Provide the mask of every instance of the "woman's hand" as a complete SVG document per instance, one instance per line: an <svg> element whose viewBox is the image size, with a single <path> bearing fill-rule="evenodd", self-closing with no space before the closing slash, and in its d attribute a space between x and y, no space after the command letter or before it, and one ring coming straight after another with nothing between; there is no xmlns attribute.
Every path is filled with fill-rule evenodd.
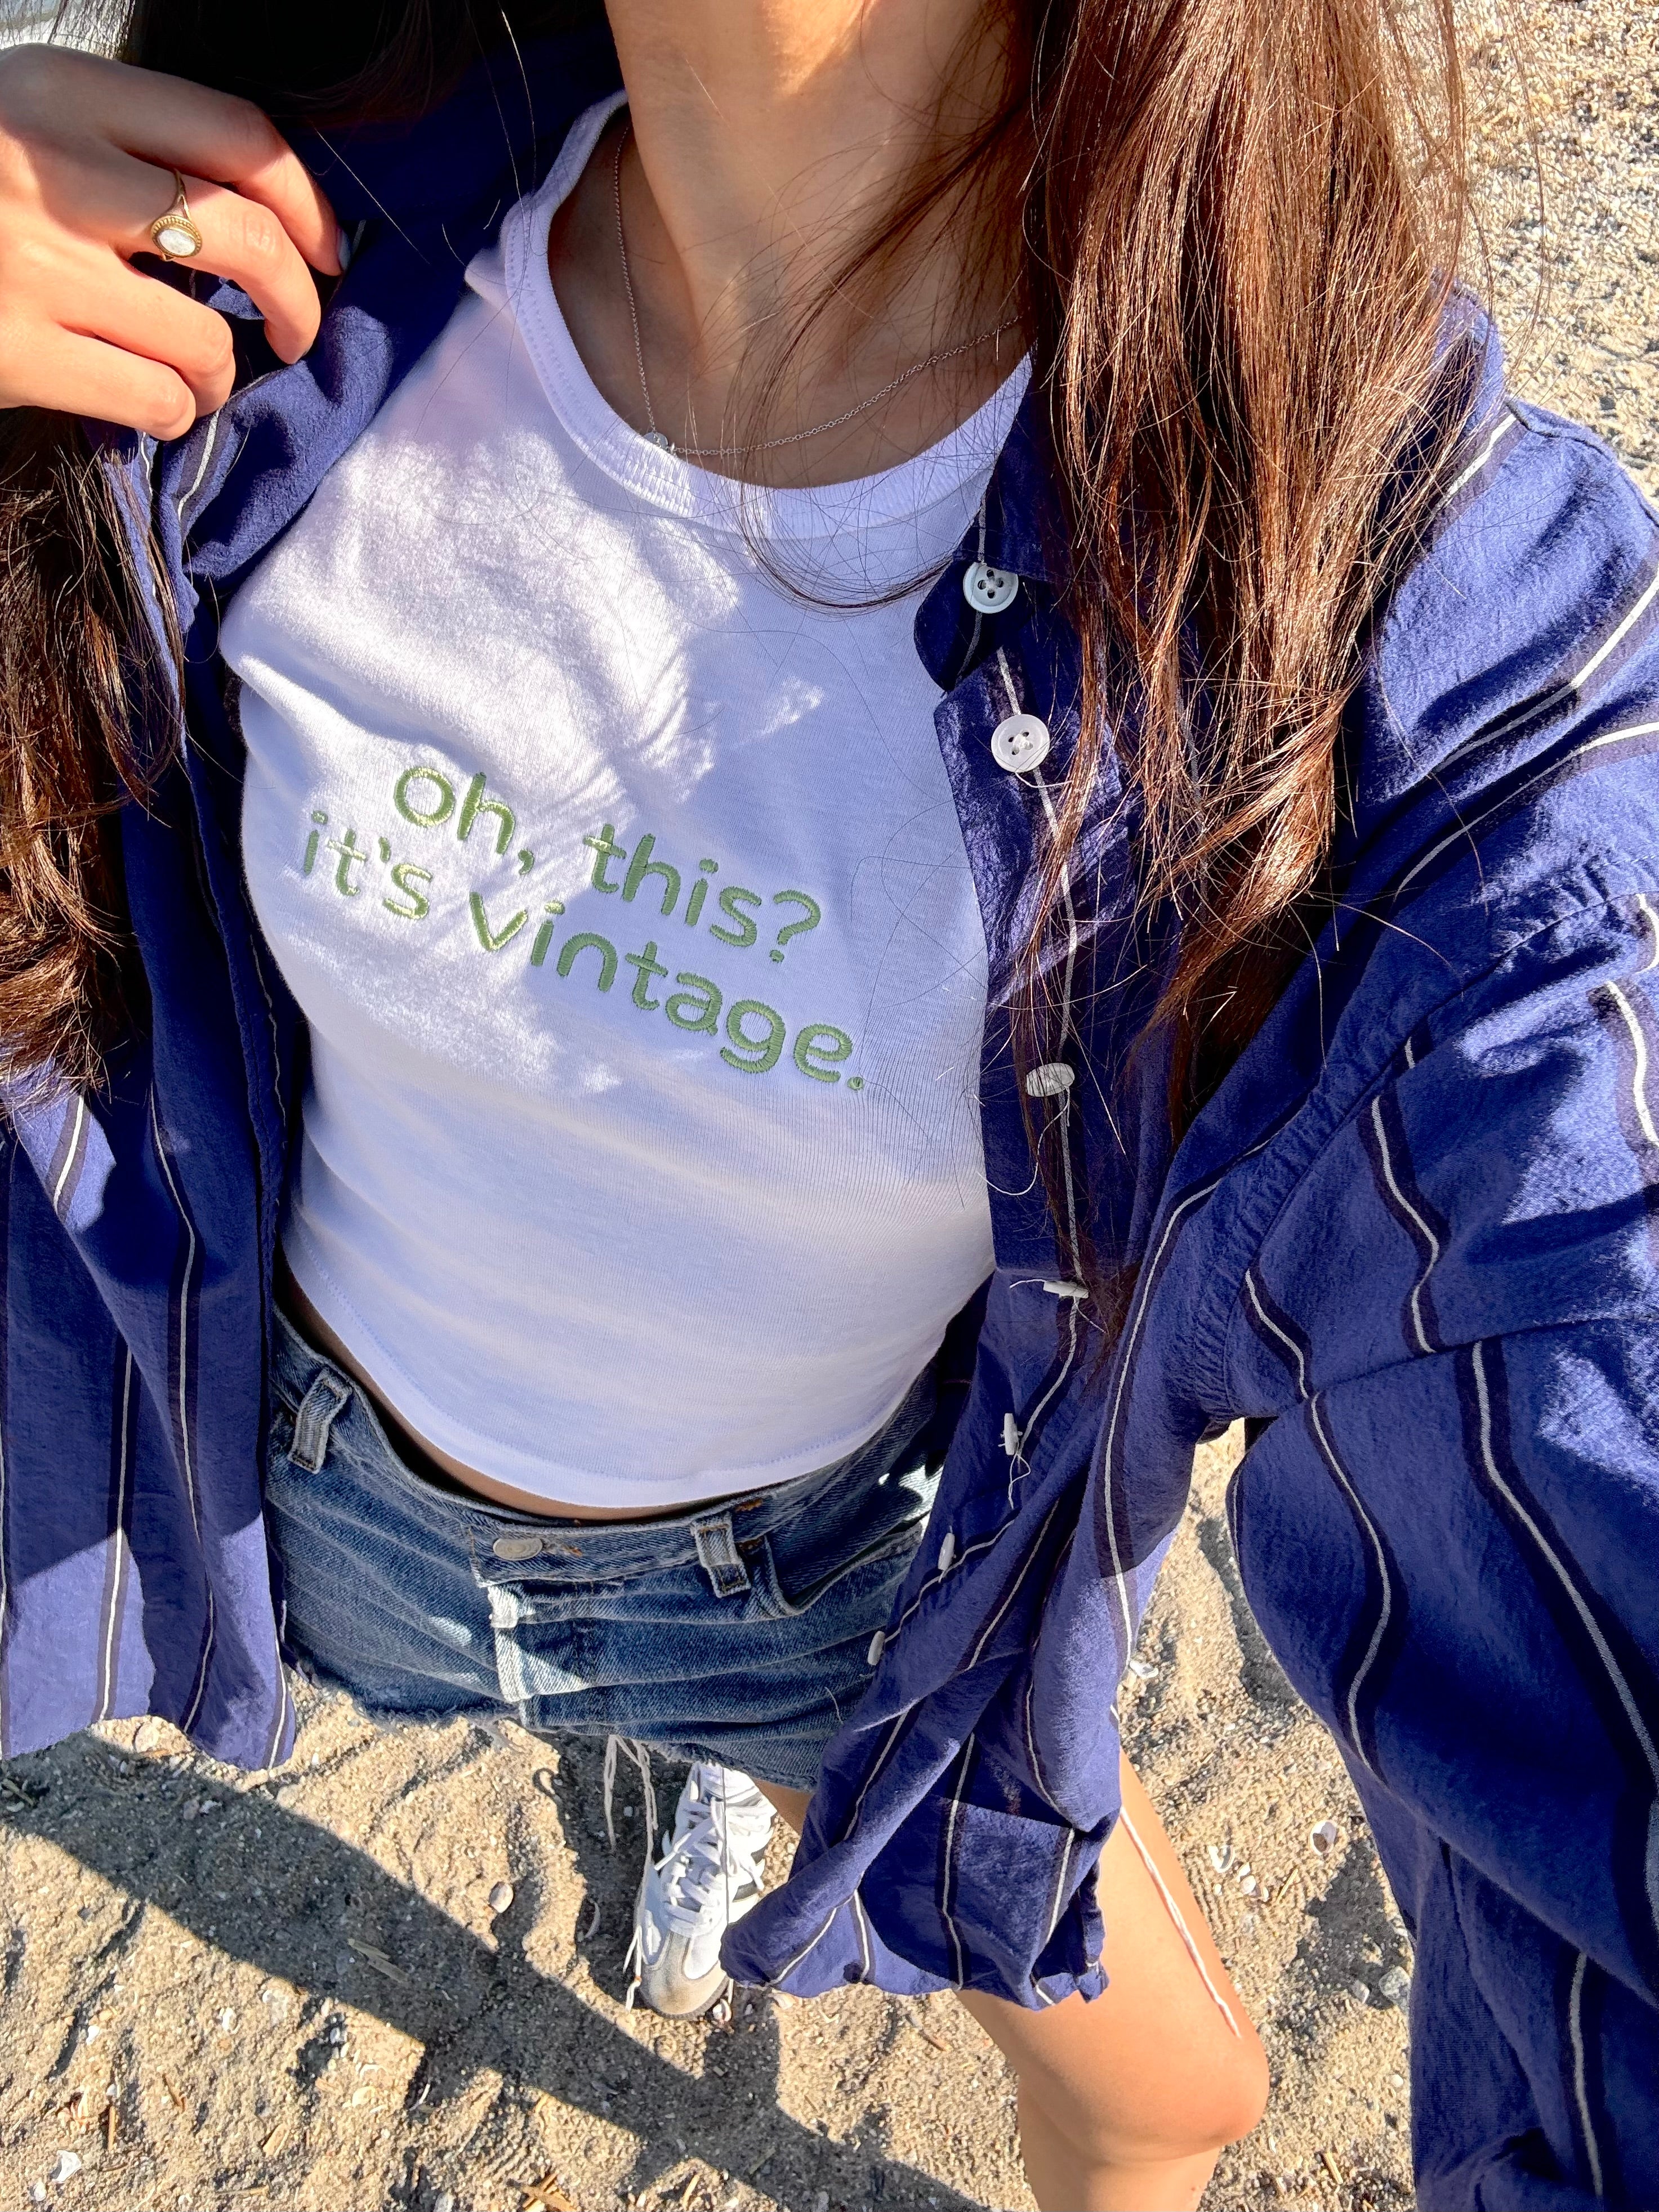
<svg viewBox="0 0 1659 2212"><path fill-rule="evenodd" d="M270 121L250 103L171 77L58 48L26 46L0 55L0 408L34 405L117 422L168 440L228 398L234 374L230 331L223 317L129 267L130 256L155 250L148 228L174 201L174 168L183 173L191 216L204 242L191 262L241 286L264 314L271 346L286 360L296 360L313 343L319 321L319 295L306 264L331 276L340 272L337 225L327 202Z"/></svg>

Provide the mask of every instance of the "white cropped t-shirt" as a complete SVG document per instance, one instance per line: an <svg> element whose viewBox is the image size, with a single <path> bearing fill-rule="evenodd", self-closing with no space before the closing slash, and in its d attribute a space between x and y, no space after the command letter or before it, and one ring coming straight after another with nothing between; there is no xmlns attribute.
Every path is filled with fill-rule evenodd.
<svg viewBox="0 0 1659 2212"><path fill-rule="evenodd" d="M881 1427L993 1261L976 1090L988 975L985 937L912 627L921 591L969 527L1024 386L1022 368L955 434L899 469L829 489L748 494L637 436L599 395L568 336L548 275L548 225L616 106L607 100L577 125L546 185L514 208L447 326L234 600L222 647L243 684L245 865L258 918L311 1029L312 1073L283 1244L299 1285L409 1429L469 1467L538 1495L599 1507L667 1506L791 1479L850 1453ZM827 607L781 588L768 563L830 599L913 586L890 604Z"/></svg>

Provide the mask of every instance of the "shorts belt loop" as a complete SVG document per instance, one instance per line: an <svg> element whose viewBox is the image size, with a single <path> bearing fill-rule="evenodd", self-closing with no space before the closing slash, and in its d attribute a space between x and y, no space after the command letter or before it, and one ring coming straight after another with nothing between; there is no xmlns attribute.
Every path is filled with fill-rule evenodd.
<svg viewBox="0 0 1659 2212"><path fill-rule="evenodd" d="M750 1577L735 1539L730 1510L696 1521L693 1526L699 1560L717 1596L726 1597L739 1595L751 1589Z"/></svg>
<svg viewBox="0 0 1659 2212"><path fill-rule="evenodd" d="M352 1392L336 1375L324 1370L317 1374L303 1399L296 1414L294 1437L289 1455L292 1463L307 1473L320 1472L327 1453L332 1425L349 1401Z"/></svg>

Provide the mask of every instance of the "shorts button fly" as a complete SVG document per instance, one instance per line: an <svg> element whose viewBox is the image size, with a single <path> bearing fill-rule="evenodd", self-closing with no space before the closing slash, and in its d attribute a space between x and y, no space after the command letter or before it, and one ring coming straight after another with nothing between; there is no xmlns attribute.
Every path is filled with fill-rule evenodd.
<svg viewBox="0 0 1659 2212"><path fill-rule="evenodd" d="M496 1557L507 1561L522 1561L536 1557L542 1549L542 1540L535 1535L502 1536L493 1542L492 1550Z"/></svg>

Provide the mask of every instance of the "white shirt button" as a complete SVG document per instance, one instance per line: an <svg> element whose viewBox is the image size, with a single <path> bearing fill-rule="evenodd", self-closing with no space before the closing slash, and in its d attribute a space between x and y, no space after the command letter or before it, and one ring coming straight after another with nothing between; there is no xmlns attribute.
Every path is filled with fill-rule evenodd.
<svg viewBox="0 0 1659 2212"><path fill-rule="evenodd" d="M1050 750L1051 741L1048 726L1038 716L1018 713L1006 718L994 729L990 740L993 757L1003 769L1018 775L1038 768Z"/></svg>
<svg viewBox="0 0 1659 2212"><path fill-rule="evenodd" d="M492 1550L496 1558L509 1561L523 1561L538 1556L542 1549L542 1539L533 1535L504 1536L493 1540Z"/></svg>
<svg viewBox="0 0 1659 2212"><path fill-rule="evenodd" d="M1020 587L1018 575L976 560L969 565L962 580L964 600L977 614L992 615L1003 611L1016 599Z"/></svg>

